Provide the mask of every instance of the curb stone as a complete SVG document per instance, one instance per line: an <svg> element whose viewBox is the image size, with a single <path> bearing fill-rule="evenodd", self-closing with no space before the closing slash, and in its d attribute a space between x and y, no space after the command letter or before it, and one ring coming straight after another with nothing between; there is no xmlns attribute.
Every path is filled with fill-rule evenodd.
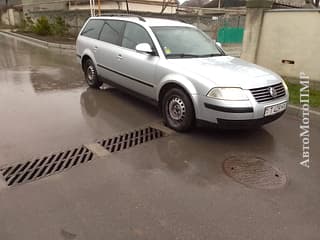
<svg viewBox="0 0 320 240"><path fill-rule="evenodd" d="M19 39L21 40L21 39L29 42L30 43L36 44L47 48L56 48L64 50L75 50L75 45L69 44L63 44L47 42L42 40L37 39L27 36L9 31L0 30L0 33L5 35L9 35Z"/></svg>
<svg viewBox="0 0 320 240"><path fill-rule="evenodd" d="M302 113L302 111L300 107L289 104L286 113L292 116L298 117L297 118L301 119L303 118ZM312 110L309 110L310 117L310 121L313 123L318 123L320 126L320 112Z"/></svg>

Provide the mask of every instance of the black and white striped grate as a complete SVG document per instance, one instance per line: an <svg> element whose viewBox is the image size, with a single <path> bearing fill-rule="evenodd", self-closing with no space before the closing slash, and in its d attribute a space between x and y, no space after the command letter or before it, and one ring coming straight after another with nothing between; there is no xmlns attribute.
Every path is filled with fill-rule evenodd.
<svg viewBox="0 0 320 240"><path fill-rule="evenodd" d="M61 172L76 166L83 163L90 161L93 157L93 153L83 146L73 149L53 154L22 163L19 163L15 165L5 167L0 169L0 172L4 178L8 186L13 186L32 181L54 174Z"/></svg>
<svg viewBox="0 0 320 240"><path fill-rule="evenodd" d="M0 167L0 173L9 187L18 185L37 180L72 168L79 165L90 161L93 159L94 153L85 146L81 146L76 148L52 154L22 163L18 163L13 165ZM161 130L150 127L135 130L110 138L101 140L96 142L99 144L111 153L121 151L135 146L164 136L165 135Z"/></svg>
<svg viewBox="0 0 320 240"><path fill-rule="evenodd" d="M101 145L111 153L121 151L135 146L155 139L160 138L164 136L164 134L161 130L154 128L150 127L146 127L148 128L139 129L128 132L121 135L106 139L104 139L97 142Z"/></svg>

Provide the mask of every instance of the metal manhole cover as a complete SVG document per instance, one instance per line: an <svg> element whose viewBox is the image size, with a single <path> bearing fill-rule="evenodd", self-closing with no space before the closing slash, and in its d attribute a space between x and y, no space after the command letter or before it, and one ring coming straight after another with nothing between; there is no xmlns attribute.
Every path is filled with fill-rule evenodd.
<svg viewBox="0 0 320 240"><path fill-rule="evenodd" d="M283 187L286 183L287 179L285 174L278 169L274 167L269 163L263 159L258 157L246 156L231 156L224 161L223 167L227 175L234 179L236 181L250 187L264 189L273 189Z"/></svg>

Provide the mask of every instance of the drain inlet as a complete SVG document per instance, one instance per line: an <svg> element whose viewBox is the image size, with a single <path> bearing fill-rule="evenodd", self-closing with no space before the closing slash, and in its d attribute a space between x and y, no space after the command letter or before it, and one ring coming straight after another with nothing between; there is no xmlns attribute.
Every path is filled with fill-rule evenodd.
<svg viewBox="0 0 320 240"><path fill-rule="evenodd" d="M164 136L164 134L161 130L151 127L146 127L148 128L143 128L135 130L125 133L121 135L110 138L96 141L111 153L121 151L149 141L151 141Z"/></svg>
<svg viewBox="0 0 320 240"><path fill-rule="evenodd" d="M0 169L0 172L8 186L14 186L25 183L37 180L44 177L61 172L74 167L80 164L90 161L93 157L93 153L83 146L73 149L53 154L39 158L23 163L19 163L15 165L5 167Z"/></svg>

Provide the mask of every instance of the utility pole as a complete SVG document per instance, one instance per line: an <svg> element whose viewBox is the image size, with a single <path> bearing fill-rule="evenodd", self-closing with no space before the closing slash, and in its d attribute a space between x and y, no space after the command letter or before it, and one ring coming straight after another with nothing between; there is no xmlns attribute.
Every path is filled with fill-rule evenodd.
<svg viewBox="0 0 320 240"><path fill-rule="evenodd" d="M127 13L129 13L129 7L128 0L126 0L126 3Z"/></svg>
<svg viewBox="0 0 320 240"><path fill-rule="evenodd" d="M95 0L90 0L90 8L91 16L95 16Z"/></svg>
<svg viewBox="0 0 320 240"><path fill-rule="evenodd" d="M101 16L101 0L98 0L98 15Z"/></svg>

